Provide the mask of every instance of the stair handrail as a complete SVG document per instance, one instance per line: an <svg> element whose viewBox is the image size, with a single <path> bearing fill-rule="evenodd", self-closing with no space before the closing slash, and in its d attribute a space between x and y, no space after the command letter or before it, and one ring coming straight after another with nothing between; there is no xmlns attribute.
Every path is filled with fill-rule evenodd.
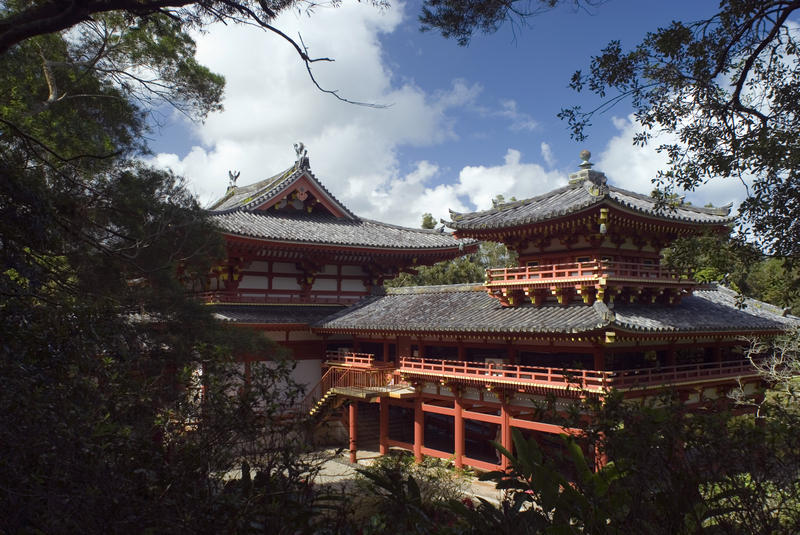
<svg viewBox="0 0 800 535"><path fill-rule="evenodd" d="M352 368L330 367L323 375L320 380L308 393L300 404L300 411L307 415L315 405L333 388L373 388L386 386L387 382L384 370L373 370L361 368Z"/></svg>

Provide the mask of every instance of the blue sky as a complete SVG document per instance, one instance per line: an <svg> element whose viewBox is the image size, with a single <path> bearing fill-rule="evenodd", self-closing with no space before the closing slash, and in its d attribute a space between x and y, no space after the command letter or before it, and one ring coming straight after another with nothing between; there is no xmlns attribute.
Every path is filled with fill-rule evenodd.
<svg viewBox="0 0 800 535"><path fill-rule="evenodd" d="M633 47L647 31L675 20L695 20L712 12L717 2L611 0L587 11L565 6L532 19L528 27L504 27L494 35L476 35L467 48L433 33L419 33L418 2L395 3L384 13L368 5L345 2L340 8L317 7L311 16L286 12L275 24L290 35L301 34L312 55L334 57L331 64L314 64L319 82L348 98L391 105L386 109L359 108L338 101L315 90L291 48L277 37L246 27L215 27L197 38L199 60L227 78L225 110L208 118L204 124L192 124L172 115L152 142L156 163L181 173L205 203L224 193L229 168L241 171L240 184L254 182L287 168L294 160L293 142L305 142L315 174L341 200L360 215L398 224L417 226L424 211L446 219L448 207L459 211L487 208L494 194L524 198L563 185L579 163L577 155L584 147L592 151L596 169L605 172L614 185L648 193L651 179L664 160L651 149L636 149L629 143L633 130L626 102L597 117L585 143L572 142L565 124L555 116L562 107L580 103L589 108L599 101L567 88L572 71L588 67L590 58L613 38ZM732 180L718 180L688 196L693 202L722 204L742 199L745 190Z"/></svg>

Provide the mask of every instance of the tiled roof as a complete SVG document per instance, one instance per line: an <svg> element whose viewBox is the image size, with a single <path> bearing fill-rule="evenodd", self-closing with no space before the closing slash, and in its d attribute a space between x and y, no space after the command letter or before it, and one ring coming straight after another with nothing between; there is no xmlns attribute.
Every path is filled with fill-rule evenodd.
<svg viewBox="0 0 800 535"><path fill-rule="evenodd" d="M406 228L360 218L350 219L340 219L326 213L293 213L282 214L271 211L265 212L259 211L253 212L238 210L225 213L213 214L212 219L223 232L249 237L287 242L328 244L346 246L409 249L452 249L475 244L476 240L468 239L457 240L451 234L431 230Z"/></svg>
<svg viewBox="0 0 800 535"><path fill-rule="evenodd" d="M451 212L451 221L446 224L453 229L487 229L512 227L535 223L560 217L602 204L631 211L659 219L697 224L724 224L733 220L728 215L730 207L716 208L704 208L681 204L672 208L657 209L656 200L650 197L603 184L597 184L589 180L576 182L542 195L528 199L499 205L489 210L470 213Z"/></svg>
<svg viewBox="0 0 800 535"><path fill-rule="evenodd" d="M280 242L322 244L356 247L429 250L444 249L455 253L479 242L471 239L456 239L451 234L436 230L415 229L397 226L361 218L352 213L319 182L310 171L306 157L282 173L251 185L230 188L227 194L210 206L211 218L223 232L236 235ZM294 212L256 209L282 193L291 193L291 187L302 177L307 177L312 183L317 195L324 197L330 205L335 206L346 217L338 217L324 210L309 213L302 211Z"/></svg>
<svg viewBox="0 0 800 535"><path fill-rule="evenodd" d="M744 308L739 308L736 301L737 293L725 287L713 286L706 289L695 290L692 296L684 297L678 306L670 307L662 307L643 305L620 305L614 309L616 325L626 329L653 332L717 331L782 330L800 326L800 318L792 316L784 316L782 309L753 299L744 299Z"/></svg>
<svg viewBox="0 0 800 535"><path fill-rule="evenodd" d="M290 188L296 181L305 176L313 183L317 191L349 218L357 218L354 214L328 191L322 183L318 181L308 167L308 160L307 158L284 171L267 179L245 186L229 188L225 196L212 204L208 210L217 213L223 213L238 210L250 210L256 208Z"/></svg>
<svg viewBox="0 0 800 535"><path fill-rule="evenodd" d="M558 305L503 307L486 293L480 285L452 285L390 289L386 296L371 297L316 323L314 328L345 331L370 330L413 332L427 331L485 333L575 333L614 328L646 332L773 331L800 325L800 318L782 315L782 310L767 304L748 299L745 309L736 308L735 295L730 289L715 287L696 291L694 295L686 297L677 306L655 305L631 305L617 304L611 311L602 301L589 306L576 302L563 306Z"/></svg>
<svg viewBox="0 0 800 535"><path fill-rule="evenodd" d="M497 300L490 297L481 286L468 285L433 286L390 289L388 295L368 298L353 306L315 324L316 328L353 330L375 330L417 332L435 330L441 332L532 333L565 332L581 332L594 330L605 325L601 314L594 306L571 307L552 306L503 308Z"/></svg>
<svg viewBox="0 0 800 535"><path fill-rule="evenodd" d="M275 305L261 306L245 305L215 305L212 309L216 319L226 322L249 324L312 324L341 310L340 306L325 306Z"/></svg>

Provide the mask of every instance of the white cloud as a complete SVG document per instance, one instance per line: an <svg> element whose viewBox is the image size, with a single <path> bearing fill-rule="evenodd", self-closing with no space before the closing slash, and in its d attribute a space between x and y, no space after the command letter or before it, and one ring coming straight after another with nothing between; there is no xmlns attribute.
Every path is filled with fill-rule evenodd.
<svg viewBox="0 0 800 535"><path fill-rule="evenodd" d="M239 26L213 26L208 33L197 37L197 60L226 77L225 110L209 117L205 124L194 127L202 145L193 147L187 155L157 154L152 160L184 175L204 203L224 194L229 168L241 171L240 184L252 183L288 168L296 158L291 143L302 140L308 148L312 170L351 210L364 216L417 226L422 212L440 212L439 205L463 208L451 187L429 188L425 182L439 171L435 164L420 161L412 172L402 177L396 151L401 146L429 146L456 138L455 123L447 111L474 104L482 87L458 79L448 88L429 94L409 81L397 83L383 56L379 39L380 34L393 31L403 19L403 5L384 11L362 4L345 4L338 8L318 8L311 18L284 13L275 23L289 36L301 34L310 54L335 58L335 63L313 63L314 72L322 87L338 90L345 98L391 105L386 110L358 107L338 101L314 88L294 49L282 40L254 28Z"/></svg>
<svg viewBox="0 0 800 535"><path fill-rule="evenodd" d="M554 155L551 148L549 144L543 141L540 146L541 154L547 165L552 168L556 163Z"/></svg>
<svg viewBox="0 0 800 535"><path fill-rule="evenodd" d="M481 210L490 208L492 199L500 193L507 199L514 197L522 199L541 194L566 184L567 180L567 174L557 171L547 171L541 165L533 163L523 163L520 151L509 148L505 156L503 165L493 166L468 166L463 168L459 175L458 183L454 185L454 190L459 196L467 198L477 209Z"/></svg>
<svg viewBox="0 0 800 535"><path fill-rule="evenodd" d="M595 169L604 172L608 178L610 184L632 191L649 194L655 187L651 180L656 177L658 171L667 168L667 156L654 150L659 144L673 141L665 137L654 139L645 148L632 145L633 134L639 129L632 115L624 119L612 118L614 126L619 130L619 134L613 137L595 160ZM734 203L733 214L746 195L746 190L738 179L730 177L721 177L712 180L691 192L686 192L686 199L699 207L710 203L719 206L729 203Z"/></svg>
<svg viewBox="0 0 800 535"><path fill-rule="evenodd" d="M519 111L517 102L509 99L500 101L501 109L495 113L501 117L509 119L511 123L509 127L512 131L533 131L538 127L538 123L529 114Z"/></svg>

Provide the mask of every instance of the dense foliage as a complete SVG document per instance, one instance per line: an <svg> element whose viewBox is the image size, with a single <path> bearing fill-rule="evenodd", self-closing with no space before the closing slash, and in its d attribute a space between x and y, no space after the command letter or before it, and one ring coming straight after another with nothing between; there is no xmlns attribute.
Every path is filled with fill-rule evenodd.
<svg viewBox="0 0 800 535"><path fill-rule="evenodd" d="M482 283L486 277L486 270L492 268L513 267L518 264L518 256L514 251L510 251L504 244L496 242L481 242L477 252L446 261L439 262L430 266L419 266L411 272L405 272L385 283L385 287L422 286L468 283ZM431 215L427 213L422 216L421 228L430 229L435 228L435 221ZM497 195L496 202L502 202L502 195Z"/></svg>
<svg viewBox="0 0 800 535"><path fill-rule="evenodd" d="M576 139L583 140L595 114L625 100L631 104L640 129L633 139L635 144L658 143L657 148L668 156L668 166L654 179L668 193L674 189L692 190L711 179L737 180L749 185L747 198L740 209L742 229L753 234L763 248L776 255L792 257L800 256L800 209L796 200L800 174L800 59L797 24L800 3L795 0L722 0L714 16L693 22L674 21L668 26L647 33L640 44L627 51L619 41L612 41L593 59L587 72L576 71L570 85L577 91L588 90L604 100L597 108L587 111L580 106L564 108L559 115L568 122ZM509 2L478 1L466 4L444 0L426 1L421 20L424 28L436 29L466 45L474 31L495 31L503 22L522 22L559 4L577 5L603 3L574 0L517 0Z"/></svg>
<svg viewBox="0 0 800 535"><path fill-rule="evenodd" d="M148 114L158 104L168 102L198 120L220 107L223 79L195 62L188 21L142 4L142 11L100 11L66 32L41 33L0 46L0 375L3 381L0 401L0 532L221 532L268 525L277 515L290 533L310 522L310 495L303 493L315 463L299 455L305 442L283 416L301 392L290 380L290 366L266 339L228 328L213 318L207 308L185 297L184 280L204 277L213 262L224 256L221 238L179 178L141 165ZM64 12L101 3L5 2L0 9L0 34L5 38L22 28L15 23L34 11L62 8ZM273 360L250 368L250 387L242 389L242 369L231 358L243 353ZM226 482L244 460L257 475L247 492Z"/></svg>

